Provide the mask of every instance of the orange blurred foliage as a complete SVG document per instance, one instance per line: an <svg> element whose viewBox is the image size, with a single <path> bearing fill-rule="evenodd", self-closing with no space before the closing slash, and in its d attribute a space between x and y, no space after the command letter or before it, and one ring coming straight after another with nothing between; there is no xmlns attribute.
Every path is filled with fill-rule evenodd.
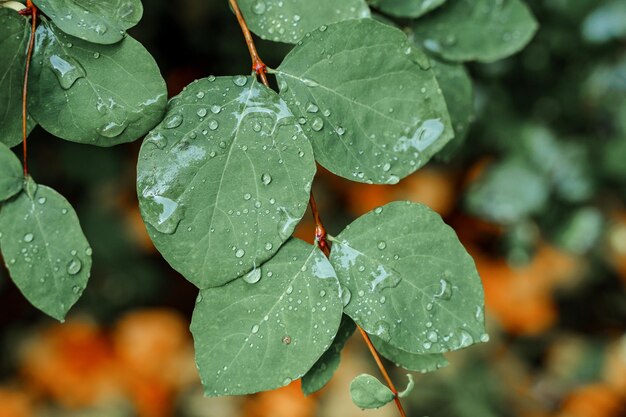
<svg viewBox="0 0 626 417"><path fill-rule="evenodd" d="M626 410L624 400L609 386L602 383L588 385L577 389L571 392L564 401L561 409L556 417L618 417L626 415Z"/></svg>
<svg viewBox="0 0 626 417"><path fill-rule="evenodd" d="M315 417L317 408L317 401L312 397L305 397L301 390L301 381L297 380L286 386L277 390L262 392L250 397L245 405L242 413L242 417Z"/></svg>
<svg viewBox="0 0 626 417"><path fill-rule="evenodd" d="M29 417L34 414L32 400L25 392L9 388L0 388L0 417Z"/></svg>

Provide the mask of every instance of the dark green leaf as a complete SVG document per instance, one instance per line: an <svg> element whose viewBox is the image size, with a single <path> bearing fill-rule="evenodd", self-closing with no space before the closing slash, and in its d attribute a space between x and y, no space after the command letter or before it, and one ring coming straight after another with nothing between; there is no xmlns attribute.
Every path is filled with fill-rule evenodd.
<svg viewBox="0 0 626 417"><path fill-rule="evenodd" d="M397 365L405 369L423 373L435 371L448 365L448 362L442 354L418 354L410 353L400 349L396 348L378 337L374 336L369 336L376 349L380 354Z"/></svg>
<svg viewBox="0 0 626 417"><path fill-rule="evenodd" d="M301 385L302 390L305 395L309 395L321 389L328 383L339 366L340 358L340 354L346 343L350 337L354 332L356 328L355 324L348 316L344 315L341 322L339 329L331 346L313 366L302 378Z"/></svg>
<svg viewBox="0 0 626 417"><path fill-rule="evenodd" d="M454 136L444 99L425 55L419 49L410 47L405 35L400 30L370 19L362 19L338 23L317 30L291 51L277 71L282 95L303 124L306 134L311 138L317 162L336 174L355 181L373 183L396 183L422 166Z"/></svg>
<svg viewBox="0 0 626 417"><path fill-rule="evenodd" d="M29 90L29 109L34 118L50 133L67 140L101 146L110 146L135 140L143 135L161 120L166 106L166 87L156 64L148 52L135 40L129 37L114 45L100 45L89 43L65 34L44 18L37 30L37 37Z"/></svg>
<svg viewBox="0 0 626 417"><path fill-rule="evenodd" d="M17 145L22 142L22 89L24 76L27 47L30 34L30 25L28 20L11 9L5 8L0 8L0 138L0 142L10 147ZM28 121L28 133L32 130L34 124L29 116Z"/></svg>
<svg viewBox="0 0 626 417"><path fill-rule="evenodd" d="M383 12L389 15L399 17L410 17L417 18L442 5L447 0L368 0L369 3Z"/></svg>
<svg viewBox="0 0 626 417"><path fill-rule="evenodd" d="M443 6L414 23L413 27L418 43L434 54L447 60L456 61L471 61L492 62L509 56L519 51L530 41L537 29L537 24L533 16L523 1L519 0L456 0L446 2Z"/></svg>
<svg viewBox="0 0 626 417"><path fill-rule="evenodd" d="M22 190L24 181L23 171L22 166L19 160L11 150L0 141L0 202L8 199Z"/></svg>
<svg viewBox="0 0 626 417"><path fill-rule="evenodd" d="M0 210L0 246L4 260L12 279L23 294L33 305L49 315L59 320L63 320L68 311L80 297L88 282L91 266L91 249L82 231L77 217L71 205L57 192L45 186L38 186L29 177L24 191L15 198L3 204Z"/></svg>
<svg viewBox="0 0 626 417"><path fill-rule="evenodd" d="M111 44L122 40L126 34L126 30L136 25L141 19L143 12L143 7L140 0L34 0L33 2L63 31L68 34L87 41L100 44Z"/></svg>
<svg viewBox="0 0 626 417"><path fill-rule="evenodd" d="M363 409L375 409L383 406L394 400L395 397L393 393L388 387L384 385L376 378L367 374L361 374L353 379L350 385L350 393L353 403L357 406Z"/></svg>
<svg viewBox="0 0 626 417"><path fill-rule="evenodd" d="M191 327L195 342L197 364L207 396L240 395L278 388L304 375L330 346L339 327L342 313L342 304L339 295L339 286L336 275L327 259L319 249L293 238L284 245L272 259L253 272L256 276L254 280L240 279L220 287L201 290L193 316Z"/></svg>
<svg viewBox="0 0 626 417"><path fill-rule="evenodd" d="M240 7L251 30L263 39L289 43L296 43L308 33L323 25L345 20L366 17L370 17L370 12L364 0L314 0L239 0Z"/></svg>
<svg viewBox="0 0 626 417"><path fill-rule="evenodd" d="M356 220L335 238L330 258L342 285L351 292L351 300L343 310L365 331L404 351L418 354L447 352L465 347L489 338L484 332L483 297L481 282L472 259L462 246L452 229L444 223L438 214L421 204L406 202L396 202L378 208Z"/></svg>
<svg viewBox="0 0 626 417"><path fill-rule="evenodd" d="M252 77L236 76L204 79L196 82L171 101L165 120L146 137L141 149L138 167L138 193L142 214L155 245L172 266L200 288L222 285L269 259L289 237L306 210L311 184L316 170L311 146L285 102L273 91L260 84Z"/></svg>

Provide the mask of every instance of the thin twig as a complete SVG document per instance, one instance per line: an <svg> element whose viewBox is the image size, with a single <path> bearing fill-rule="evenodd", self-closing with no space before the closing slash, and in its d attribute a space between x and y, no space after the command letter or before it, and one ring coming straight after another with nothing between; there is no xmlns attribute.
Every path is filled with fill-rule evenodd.
<svg viewBox="0 0 626 417"><path fill-rule="evenodd" d="M267 70L266 66L260 58L250 31L237 3L237 0L228 0L236 16L245 38L252 61L252 68L260 77L264 85L270 87L266 76ZM390 378L379 355L366 332L358 325L357 326L380 371L394 395L394 400L399 411L401 417L407 417L399 398L397 389ZM313 193L311 191L310 198L310 205L316 226L315 235L316 242L327 258L330 254L330 243L327 238L327 232L322 222Z"/></svg>
<svg viewBox="0 0 626 417"><path fill-rule="evenodd" d="M23 163L24 175L28 177L28 165L27 142L27 119L28 115L27 104L28 86L30 65L34 46L36 26L37 22L37 14L38 10L31 0L27 0L27 7L23 14L31 14L31 30L26 60L22 96L22 126L23 148Z"/></svg>

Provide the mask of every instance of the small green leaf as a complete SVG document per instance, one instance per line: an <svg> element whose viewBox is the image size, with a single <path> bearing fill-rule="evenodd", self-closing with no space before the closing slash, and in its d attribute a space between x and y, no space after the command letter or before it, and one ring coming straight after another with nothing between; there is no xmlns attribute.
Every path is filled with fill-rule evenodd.
<svg viewBox="0 0 626 417"><path fill-rule="evenodd" d="M424 373L435 371L444 367L449 364L446 358L441 354L418 354L410 353L395 347L388 343L384 342L381 338L374 336L369 336L377 351L383 356L397 365L407 370Z"/></svg>
<svg viewBox="0 0 626 417"><path fill-rule="evenodd" d="M384 385L376 378L367 374L361 374L353 379L350 385L350 393L353 403L361 409L374 409L379 408L393 401L395 397L393 393L388 387Z"/></svg>
<svg viewBox="0 0 626 417"><path fill-rule="evenodd" d="M11 150L7 146L0 142L0 202L8 199L22 190L24 181L23 171L22 166L19 160Z"/></svg>
<svg viewBox="0 0 626 417"><path fill-rule="evenodd" d="M301 385L302 390L305 395L309 395L321 389L328 383L339 366L340 358L340 354L346 343L350 337L354 332L356 328L355 324L348 316L344 315L341 322L339 329L331 346L313 366L302 378Z"/></svg>
<svg viewBox="0 0 626 417"><path fill-rule="evenodd" d="M5 263L12 279L23 294L33 305L52 317L62 321L69 310L80 297L87 284L91 267L91 249L81 229L79 221L71 205L57 192L45 186L38 186L32 179L28 177L25 191L2 205L0 212L0 246Z"/></svg>
<svg viewBox="0 0 626 417"><path fill-rule="evenodd" d="M443 6L414 23L413 27L418 43L434 54L447 60L454 61L471 61L492 62L509 56L521 50L532 38L538 26L536 21L524 2L519 0L455 0L446 2Z"/></svg>
<svg viewBox="0 0 626 417"><path fill-rule="evenodd" d="M11 9L5 8L0 8L0 58L0 105L0 143L12 147L22 142L22 90L24 75L27 46L30 35L30 25L28 20ZM28 133L34 126L32 119L28 116Z"/></svg>
<svg viewBox="0 0 626 417"><path fill-rule="evenodd" d="M456 350L487 339L484 328L483 306L484 302L481 282L472 259L460 243L453 230L443 222L438 214L421 204L406 202L396 202L378 208L356 220L335 238L330 258L341 283L353 295L343 311L368 333L379 337L392 346L415 354L438 353Z"/></svg>
<svg viewBox="0 0 626 417"><path fill-rule="evenodd" d="M281 42L296 43L308 33L321 26L344 20L369 17L371 13L364 0L313 0L239 0L240 7L248 25L254 33L264 39Z"/></svg>
<svg viewBox="0 0 626 417"><path fill-rule="evenodd" d="M165 83L154 60L139 42L129 37L114 45L97 45L67 35L43 17L38 29L29 86L29 109L34 118L50 133L67 140L100 146L110 146L135 140L143 135L161 120L166 106L167 95Z"/></svg>
<svg viewBox="0 0 626 417"><path fill-rule="evenodd" d="M389 15L399 17L408 17L417 18L429 12L442 5L447 0L368 0L369 4L383 12Z"/></svg>
<svg viewBox="0 0 626 417"><path fill-rule="evenodd" d="M141 19L143 12L143 7L140 0L42 0L34 0L35 5L44 13L63 31L68 34L89 42L101 44L113 44L123 39L126 35L126 30L135 26Z"/></svg>
<svg viewBox="0 0 626 417"><path fill-rule="evenodd" d="M142 215L155 245L169 263L189 280L201 288L223 285L269 259L289 237L306 210L311 184L316 170L311 147L301 128L283 100L273 91L258 83L253 77L235 76L203 79L192 84L180 95L171 101L165 120L145 138L139 156L137 188Z"/></svg>
<svg viewBox="0 0 626 417"><path fill-rule="evenodd" d="M407 374L408 382L407 387L402 391L398 393L398 397L401 398L405 398L411 393L414 388L415 384L413 377L411 374Z"/></svg>
<svg viewBox="0 0 626 417"><path fill-rule="evenodd" d="M333 24L315 31L289 53L277 71L281 94L297 115L313 145L317 161L331 172L354 181L370 183L396 183L422 166L454 136L444 98L425 55L416 48L410 46L406 37L400 30L370 19L360 19Z"/></svg>
<svg viewBox="0 0 626 417"><path fill-rule="evenodd" d="M336 275L327 259L319 249L293 238L286 243L274 257L257 270L258 275L255 280L239 279L220 287L203 290L199 294L191 325L195 343L197 364L207 396L240 395L273 389L286 385L304 375L330 346L338 330L342 314L342 305L339 295L339 286Z"/></svg>

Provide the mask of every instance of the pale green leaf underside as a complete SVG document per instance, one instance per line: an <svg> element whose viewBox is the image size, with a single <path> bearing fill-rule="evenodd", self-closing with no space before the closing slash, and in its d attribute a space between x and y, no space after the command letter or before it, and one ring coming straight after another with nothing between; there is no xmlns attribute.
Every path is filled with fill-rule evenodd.
<svg viewBox="0 0 626 417"><path fill-rule="evenodd" d="M43 17L37 31L37 38L29 84L29 111L41 126L54 135L67 140L100 146L110 146L135 140L143 135L161 120L166 106L167 94L165 83L154 60L141 44L129 36L119 43L112 45L93 44L65 34Z"/></svg>
<svg viewBox="0 0 626 417"><path fill-rule="evenodd" d="M399 17L409 17L416 18L421 16L442 5L447 0L369 0L369 4L383 12L389 15Z"/></svg>
<svg viewBox="0 0 626 417"><path fill-rule="evenodd" d="M11 150L7 146L0 142L0 202L8 199L22 190L24 179L22 166L19 160Z"/></svg>
<svg viewBox="0 0 626 417"><path fill-rule="evenodd" d="M314 0L239 0L240 7L248 25L254 33L264 39L289 43L296 43L308 33L321 26L340 21L371 16L365 0Z"/></svg>
<svg viewBox="0 0 626 417"><path fill-rule="evenodd" d="M126 30L136 25L141 19L143 12L143 7L140 0L34 0L33 2L63 31L68 34L93 43L104 44L111 44L122 40L126 34Z"/></svg>
<svg viewBox="0 0 626 417"><path fill-rule="evenodd" d="M442 368L448 365L447 359L441 354L416 354L407 352L397 348L385 342L381 339L375 336L369 336L376 349L381 355L399 366L407 370L424 373L428 372L432 372Z"/></svg>
<svg viewBox="0 0 626 417"><path fill-rule="evenodd" d="M22 89L25 66L25 59L30 31L30 26L27 19L11 9L0 7L0 143L12 147L22 142ZM28 118L28 132L32 131L33 125L32 119Z"/></svg>
<svg viewBox="0 0 626 417"><path fill-rule="evenodd" d="M333 240L331 260L342 286L347 287L353 296L344 311L367 332L404 351L418 354L441 353L462 348L485 339L483 311L483 292L481 282L472 259L462 246L453 230L443 222L439 215L423 205L409 202L395 202L375 210L356 220Z"/></svg>
<svg viewBox="0 0 626 417"><path fill-rule="evenodd" d="M432 53L447 60L456 61L471 61L492 62L509 56L519 51L530 41L537 29L537 22L524 2L519 0L455 0L448 1L441 7L414 23L413 27L417 42Z"/></svg>
<svg viewBox="0 0 626 417"><path fill-rule="evenodd" d="M260 280L254 284L240 279L220 287L200 291L190 328L194 336L197 364L207 396L240 395L278 388L304 375L328 348L338 330L342 314L342 305L339 295L339 285L334 271L323 253L317 248L294 238L286 243L272 259L259 268Z"/></svg>
<svg viewBox="0 0 626 417"><path fill-rule="evenodd" d="M29 177L26 190L10 201L3 203L0 209L0 246L4 260L12 279L23 294L33 305L52 317L61 320L80 297L88 282L92 261L90 247L83 233L78 219L71 205L57 192L45 186L37 186Z"/></svg>
<svg viewBox="0 0 626 417"><path fill-rule="evenodd" d="M306 210L310 188L316 170L311 145L284 101L273 91L260 84L252 77L237 76L202 79L192 84L180 95L171 101L165 120L147 136L140 150L137 187L141 211L151 237L159 251L173 267L200 288L218 286L230 281L270 258L289 237Z"/></svg>
<svg viewBox="0 0 626 417"><path fill-rule="evenodd" d="M277 71L281 94L294 112L298 115L307 135L311 139L317 161L331 172L351 180L370 183L396 183L422 166L452 138L453 134L445 102L427 59L421 51L411 47L405 35L399 30L370 19L362 19L337 23L314 32L289 53Z"/></svg>
<svg viewBox="0 0 626 417"><path fill-rule="evenodd" d="M394 394L388 387L384 385L376 378L367 374L361 374L353 379L350 385L350 393L353 403L357 406L363 409L372 409L379 408L394 400Z"/></svg>
<svg viewBox="0 0 626 417"><path fill-rule="evenodd" d="M301 383L301 387L304 394L309 395L321 389L328 383L339 366L340 358L340 354L346 343L350 337L354 332L356 328L355 324L348 316L344 315L341 322L338 332L331 346L313 366L302 378Z"/></svg>

